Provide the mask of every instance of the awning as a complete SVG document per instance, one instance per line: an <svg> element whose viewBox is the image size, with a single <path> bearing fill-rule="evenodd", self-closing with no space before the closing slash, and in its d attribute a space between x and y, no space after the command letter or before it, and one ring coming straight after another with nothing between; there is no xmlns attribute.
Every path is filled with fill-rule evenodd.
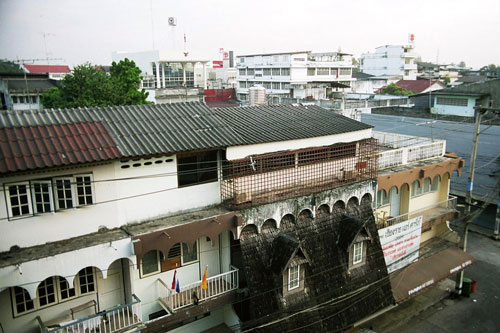
<svg viewBox="0 0 500 333"><path fill-rule="evenodd" d="M413 296L424 289L446 278L451 275L461 271L475 262L475 259L469 254L456 247L450 247L431 256L418 261L400 270L391 277L391 285L396 303L399 303L408 298Z"/></svg>

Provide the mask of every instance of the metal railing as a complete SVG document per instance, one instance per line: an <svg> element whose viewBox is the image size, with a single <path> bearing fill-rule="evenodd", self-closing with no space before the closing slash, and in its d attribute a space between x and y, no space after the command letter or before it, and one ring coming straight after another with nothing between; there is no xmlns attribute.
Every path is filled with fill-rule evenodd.
<svg viewBox="0 0 500 333"><path fill-rule="evenodd" d="M428 221L445 215L456 211L457 197L449 196L449 199L441 202L418 209L408 213L386 219L378 219L377 224L378 229L384 228L390 226L392 226L418 216L423 216L423 223Z"/></svg>
<svg viewBox="0 0 500 333"><path fill-rule="evenodd" d="M102 333L107 332L116 332L136 325L142 323L142 312L141 301L135 294L131 294L134 300L132 303L118 306L109 310L103 311L91 316L85 317L66 323L60 323L58 327L47 328L38 315L36 318L39 324L40 328L43 333L63 332L73 332L77 333L98 332Z"/></svg>
<svg viewBox="0 0 500 333"><path fill-rule="evenodd" d="M172 312L184 307L190 306L217 296L230 292L239 288L239 283L238 268L231 265L231 271L226 272L212 277L207 278L207 290L201 289L201 280L189 284L181 287L179 292L170 289L165 282L159 278L157 280L157 284L159 301Z"/></svg>

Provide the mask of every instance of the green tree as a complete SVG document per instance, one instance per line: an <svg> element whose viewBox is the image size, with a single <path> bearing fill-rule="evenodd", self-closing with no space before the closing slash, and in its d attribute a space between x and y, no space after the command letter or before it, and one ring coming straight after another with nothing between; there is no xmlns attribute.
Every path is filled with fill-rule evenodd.
<svg viewBox="0 0 500 333"><path fill-rule="evenodd" d="M47 108L87 107L98 106L127 105L143 104L148 103L146 99L148 95L143 89L139 91L139 87L141 78L140 73L140 69L136 67L134 61L121 61L117 64L113 63L111 75L107 75L104 71L89 63L86 63L75 67L72 73L66 76L61 82L59 86L51 89L42 95L42 104Z"/></svg>
<svg viewBox="0 0 500 333"><path fill-rule="evenodd" d="M458 65L458 67L463 68L467 67L466 66L466 63L464 61L460 61Z"/></svg>
<svg viewBox="0 0 500 333"><path fill-rule="evenodd" d="M7 74L23 73L23 72L18 65L8 60L0 60L0 73Z"/></svg>
<svg viewBox="0 0 500 333"><path fill-rule="evenodd" d="M380 94L385 94L401 96L406 96L415 94L417 93L413 91L409 91L405 89L400 87L394 83L392 83L390 84L381 90Z"/></svg>
<svg viewBox="0 0 500 333"><path fill-rule="evenodd" d="M126 58L117 63L113 61L110 71L112 79L115 80L116 87L120 90L120 95L123 99L120 104L129 105L145 104L149 102L145 101L149 94L145 89L140 89L140 84L143 77L141 75L141 71L136 65L134 61Z"/></svg>
<svg viewBox="0 0 500 333"><path fill-rule="evenodd" d="M360 72L360 65L359 61L355 58L353 56L352 61L352 65L354 66L353 69L353 73L357 73Z"/></svg>

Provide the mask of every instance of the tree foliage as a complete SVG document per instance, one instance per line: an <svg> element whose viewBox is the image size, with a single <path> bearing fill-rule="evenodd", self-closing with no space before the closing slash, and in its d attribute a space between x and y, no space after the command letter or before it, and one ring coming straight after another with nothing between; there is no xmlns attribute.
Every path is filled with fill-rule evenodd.
<svg viewBox="0 0 500 333"><path fill-rule="evenodd" d="M42 104L47 108L91 107L96 106L129 105L143 104L150 103L146 101L148 94L144 89L139 90L141 78L140 69L136 67L134 62L126 59L117 63L113 62L111 69L111 75L106 74L104 71L89 63L76 66L71 74L65 76L60 85L51 89L42 95Z"/></svg>
<svg viewBox="0 0 500 333"><path fill-rule="evenodd" d="M494 64L490 64L486 66L484 66L481 68L480 69L481 74L486 75L494 75L497 71L497 66Z"/></svg>
<svg viewBox="0 0 500 333"><path fill-rule="evenodd" d="M356 58L352 57L353 73L357 73L360 72L360 64L358 60Z"/></svg>
<svg viewBox="0 0 500 333"><path fill-rule="evenodd" d="M23 73L23 72L18 65L8 60L0 60L0 73L7 74Z"/></svg>
<svg viewBox="0 0 500 333"><path fill-rule="evenodd" d="M413 91L409 91L405 89L400 87L394 83L391 83L383 89L381 90L381 94L385 94L401 96L406 96L415 94L417 93Z"/></svg>

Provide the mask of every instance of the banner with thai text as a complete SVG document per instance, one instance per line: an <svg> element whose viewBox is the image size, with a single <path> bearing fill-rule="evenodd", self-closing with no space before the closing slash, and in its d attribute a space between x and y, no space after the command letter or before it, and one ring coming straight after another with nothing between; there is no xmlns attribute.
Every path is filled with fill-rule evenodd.
<svg viewBox="0 0 500 333"><path fill-rule="evenodd" d="M386 264L389 273L406 266L413 262L418 260L419 254L419 249L423 217L419 216L403 222L378 230L380 240L383 251Z"/></svg>

